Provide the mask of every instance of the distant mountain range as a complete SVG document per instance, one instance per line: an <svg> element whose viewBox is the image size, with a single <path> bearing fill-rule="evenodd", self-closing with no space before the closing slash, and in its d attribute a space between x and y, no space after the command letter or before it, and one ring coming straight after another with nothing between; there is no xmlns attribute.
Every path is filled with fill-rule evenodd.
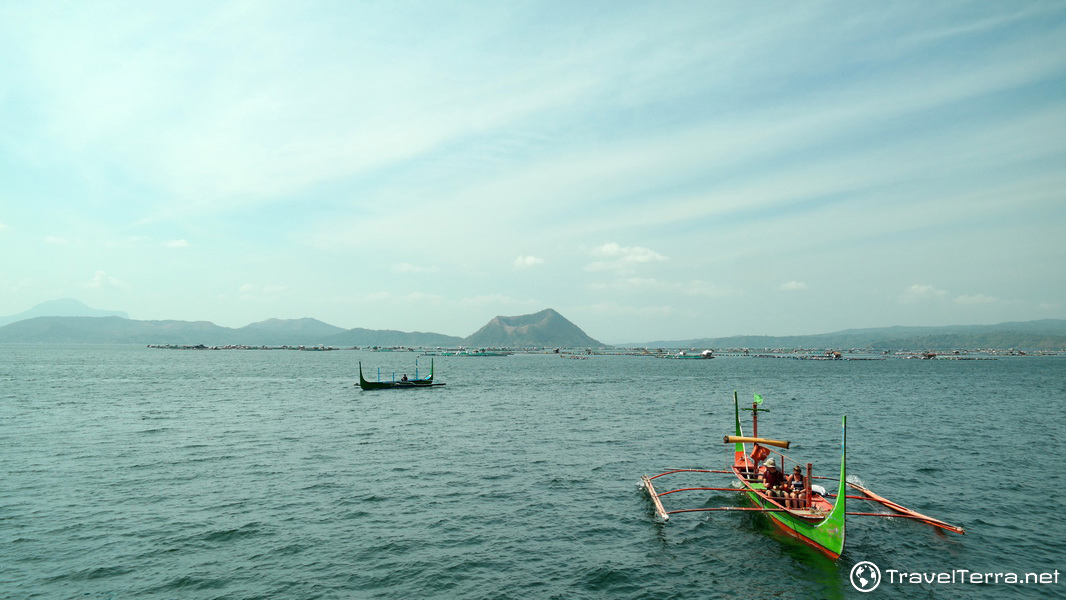
<svg viewBox="0 0 1066 600"><path fill-rule="evenodd" d="M476 332L464 338L429 332L405 332L392 330L344 329L311 318L293 319L270 319L238 328L222 327L206 321L150 321L130 320L124 312L95 310L75 300L68 299L44 303L17 315L0 318L0 343L98 343L198 345L321 345L337 347L510 347L606 348L552 308L523 316L497 316ZM988 325L930 327L895 327L847 330L834 333L798 336L745 336L631 343L627 347L720 349L735 348L779 348L911 350L985 349L1054 350L1066 349L1066 320L1039 320Z"/></svg>
<svg viewBox="0 0 1066 600"><path fill-rule="evenodd" d="M0 343L110 343L176 345L319 345L339 347L366 346L449 347L605 347L551 308L531 315L510 317L498 316L472 335L465 338L429 332L407 332L358 328L347 330L310 318L285 320L271 319L236 328L222 327L206 321L145 321L128 319L125 314L112 311L96 311L74 300L67 300L55 303L46 303L18 315L0 320L9 324L0 327ZM53 314L66 310L72 315Z"/></svg>
<svg viewBox="0 0 1066 600"><path fill-rule="evenodd" d="M796 336L738 336L719 338L704 338L676 341L658 341L639 345L660 348L792 348L839 349L866 348L884 350L1016 349L1023 350L1055 350L1066 349L1066 320L1047 319L1024 322L1011 322L992 325L943 326L933 327L911 327L901 326L866 329L854 329L824 334Z"/></svg>

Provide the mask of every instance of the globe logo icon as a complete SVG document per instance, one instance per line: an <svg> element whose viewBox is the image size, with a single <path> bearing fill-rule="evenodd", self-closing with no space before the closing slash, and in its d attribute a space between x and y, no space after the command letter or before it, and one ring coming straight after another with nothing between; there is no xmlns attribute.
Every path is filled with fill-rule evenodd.
<svg viewBox="0 0 1066 600"><path fill-rule="evenodd" d="M850 579L853 586L857 591L865 593L875 590L879 585L881 581L881 573L879 567L874 563L867 561L863 561L854 565L851 570Z"/></svg>

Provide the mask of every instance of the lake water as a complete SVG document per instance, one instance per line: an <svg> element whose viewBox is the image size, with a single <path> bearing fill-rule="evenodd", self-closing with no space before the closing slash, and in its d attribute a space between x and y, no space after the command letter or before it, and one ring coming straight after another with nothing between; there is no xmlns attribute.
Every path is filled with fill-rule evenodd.
<svg viewBox="0 0 1066 600"><path fill-rule="evenodd" d="M1050 573L1066 569L1062 460L1066 422L1066 357L1021 357L984 361L919 360L807 361L761 358L674 360L621 356L571 360L552 355L435 359L437 380L448 385L424 390L363 392L354 384L358 367L413 374L414 353L164 350L122 346L0 346L0 598L561 598L1043 598L1066 597L1066 574L1055 584L902 583L887 572ZM815 474L832 475L839 469L840 415L848 415L848 472L891 500L968 529L964 537L900 519L850 517L844 555L836 562L777 532L764 515L734 512L688 513L659 525L637 484L641 476L679 467L724 468L731 456L720 438L732 428L734 388L746 403L756 391L766 398L759 433L794 441L790 455L815 462ZM668 496L671 506L745 506L742 499L727 491ZM850 585L851 568L866 560L883 572L880 588L862 596ZM678 478L667 484L728 485L728 475Z"/></svg>

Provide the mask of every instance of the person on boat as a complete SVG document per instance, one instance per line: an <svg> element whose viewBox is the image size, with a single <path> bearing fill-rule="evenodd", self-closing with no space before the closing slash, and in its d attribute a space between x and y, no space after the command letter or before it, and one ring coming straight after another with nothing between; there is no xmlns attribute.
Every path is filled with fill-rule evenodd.
<svg viewBox="0 0 1066 600"><path fill-rule="evenodd" d="M402 376L401 380L402 382L406 382L408 381L408 377L406 373Z"/></svg>
<svg viewBox="0 0 1066 600"><path fill-rule="evenodd" d="M786 503L786 508L795 509L803 508L805 503L805 480L800 466L796 464L792 473L785 479Z"/></svg>
<svg viewBox="0 0 1066 600"><path fill-rule="evenodd" d="M762 474L762 480L767 491L767 495L773 497L784 497L785 493L783 489L783 476L776 466L775 460L772 456L764 464L764 470Z"/></svg>

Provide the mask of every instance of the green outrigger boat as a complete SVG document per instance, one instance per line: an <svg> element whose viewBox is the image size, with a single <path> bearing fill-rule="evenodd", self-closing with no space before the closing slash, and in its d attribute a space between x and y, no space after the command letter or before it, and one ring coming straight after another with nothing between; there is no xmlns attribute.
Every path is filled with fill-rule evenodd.
<svg viewBox="0 0 1066 600"><path fill-rule="evenodd" d="M434 370L433 361L431 357L431 366L430 373L427 377L419 378L417 372L417 363L415 377L412 379L408 379L405 374L401 379L396 379L394 372L390 380L383 381L379 372L377 381L369 381L364 377L362 369L361 362L359 362L359 385L362 390L405 389L412 389L425 388L446 385L443 383L438 383L434 382Z"/></svg>
<svg viewBox="0 0 1066 600"><path fill-rule="evenodd" d="M812 476L812 463L806 463L806 474L800 489L792 488L787 496L768 490L763 481L768 465L776 465L771 453L776 454L784 472L785 461L798 465L802 474L803 466L772 447L787 449L791 442L758 437L758 413L768 410L759 407L763 399L756 394L752 407L753 429L751 437L745 437L741 427L739 402L734 391L735 424L734 435L724 436L724 443L733 444L733 458L729 470L689 469L675 469L653 476L642 476L641 485L651 500L657 517L666 523L672 514L692 512L721 511L750 511L766 513L776 526L834 559L839 558L844 548L847 516L895 517L916 520L941 529L963 534L963 528L929 517L888 500L859 485L846 481L846 416L842 417L841 463L837 494L829 494L824 488L812 484L812 479L834 479ZM742 492L754 506L741 508L735 506L665 510L661 498L669 494L699 490ZM657 493L652 480L668 475L682 472L734 474L740 482L733 487L687 487ZM847 499L875 502L893 511L889 513L847 512ZM858 490L862 496L847 495L846 488ZM746 448L751 443L751 452Z"/></svg>

